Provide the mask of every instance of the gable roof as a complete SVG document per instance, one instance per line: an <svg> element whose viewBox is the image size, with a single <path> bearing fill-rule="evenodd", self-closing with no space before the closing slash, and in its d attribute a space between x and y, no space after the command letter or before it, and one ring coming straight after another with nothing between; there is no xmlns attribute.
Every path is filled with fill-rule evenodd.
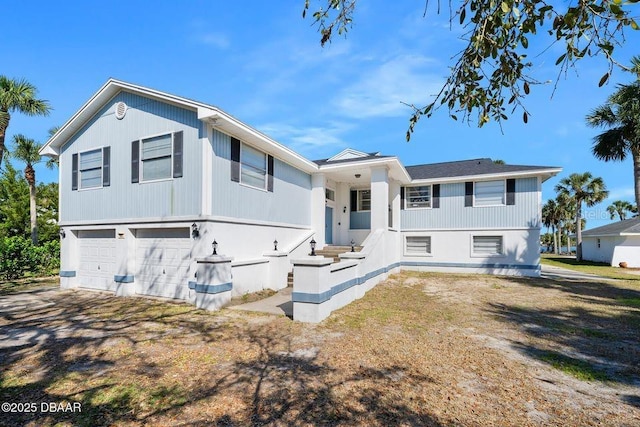
<svg viewBox="0 0 640 427"><path fill-rule="evenodd" d="M365 157L378 155L380 153L366 153L350 148L348 148L328 159L325 159L329 162L340 160L355 159Z"/></svg>
<svg viewBox="0 0 640 427"><path fill-rule="evenodd" d="M334 159L338 156L326 159L314 160L313 162L320 166L336 164L349 163L365 162L371 160L389 158L396 157L394 156L381 155L378 153L363 153L363 155L355 157L342 158Z"/></svg>
<svg viewBox="0 0 640 427"><path fill-rule="evenodd" d="M46 142L40 151L40 155L53 156L59 155L61 147L92 118L108 102L121 91L125 91L161 101L173 105L196 112L198 119L211 124L214 128L245 141L270 154L304 171L311 173L317 170L317 165L299 154L232 116L215 106L211 105L141 86L111 78Z"/></svg>
<svg viewBox="0 0 640 427"><path fill-rule="evenodd" d="M546 179L560 172L561 168L549 166L536 166L512 165L496 163L491 158L480 158L476 159L409 166L405 167L412 180L433 180L445 178L470 177L515 175L522 175L528 173L539 175L543 175Z"/></svg>
<svg viewBox="0 0 640 427"><path fill-rule="evenodd" d="M634 218L620 221L599 227L583 231L582 234L583 237L589 237L619 235L636 234L640 234L640 217L636 217Z"/></svg>

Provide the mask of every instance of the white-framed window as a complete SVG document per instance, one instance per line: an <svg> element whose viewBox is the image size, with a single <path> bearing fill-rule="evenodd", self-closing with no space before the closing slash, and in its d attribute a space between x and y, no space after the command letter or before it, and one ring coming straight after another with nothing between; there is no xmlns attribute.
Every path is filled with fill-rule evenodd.
<svg viewBox="0 0 640 427"><path fill-rule="evenodd" d="M405 255L412 256L430 256L432 252L431 241L431 236L405 236Z"/></svg>
<svg viewBox="0 0 640 427"><path fill-rule="evenodd" d="M79 160L78 169L80 177L79 182L79 188L82 189L98 188L103 186L103 152L102 148L101 148L79 153Z"/></svg>
<svg viewBox="0 0 640 427"><path fill-rule="evenodd" d="M479 256L500 256L504 254L503 243L503 236L489 235L476 236L478 235L472 237L472 255Z"/></svg>
<svg viewBox="0 0 640 427"><path fill-rule="evenodd" d="M266 153L257 150L243 143L241 144L240 163L240 183L249 186L265 190L267 187L267 157Z"/></svg>
<svg viewBox="0 0 640 427"><path fill-rule="evenodd" d="M474 183L474 206L498 206L505 205L505 201L506 197L505 192L506 185L504 180L496 180L494 181L479 181Z"/></svg>
<svg viewBox="0 0 640 427"><path fill-rule="evenodd" d="M405 187L405 209L431 208L432 192L432 185L427 185L425 186L419 186Z"/></svg>
<svg viewBox="0 0 640 427"><path fill-rule="evenodd" d="M173 142L172 133L168 134L152 137L141 140L141 149L142 176L141 181L152 181L172 178L173 174L172 166Z"/></svg>
<svg viewBox="0 0 640 427"><path fill-rule="evenodd" d="M371 189L364 189L362 190L357 190L357 201L358 211L371 211Z"/></svg>
<svg viewBox="0 0 640 427"><path fill-rule="evenodd" d="M327 188L325 190L325 196L326 200L333 201L335 201L335 192L333 189Z"/></svg>

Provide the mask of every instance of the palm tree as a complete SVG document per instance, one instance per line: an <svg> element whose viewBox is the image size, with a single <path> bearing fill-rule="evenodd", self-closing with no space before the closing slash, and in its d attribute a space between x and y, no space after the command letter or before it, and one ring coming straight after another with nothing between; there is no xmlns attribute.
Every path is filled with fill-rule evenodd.
<svg viewBox="0 0 640 427"><path fill-rule="evenodd" d="M582 207L583 203L590 207L604 200L608 196L608 192L602 178L598 177L593 177L591 173L587 172L582 174L576 173L572 174L568 177L562 179L555 189L561 196L569 198L575 208L575 222L577 243L576 246L576 260L582 261L582 235L581 231L582 221Z"/></svg>
<svg viewBox="0 0 640 427"><path fill-rule="evenodd" d="M47 101L36 98L37 89L30 83L23 79L11 79L0 74L0 166L2 162L5 150L6 152L5 141L6 131L9 125L11 114L16 111L27 115L49 115L50 107Z"/></svg>
<svg viewBox="0 0 640 427"><path fill-rule="evenodd" d="M608 98L606 103L593 110L586 118L588 125L595 128L607 128L604 132L594 137L592 151L596 158L606 161L623 161L630 154L633 161L633 166L635 189L635 197L636 205L640 207L640 73L639 80L630 84L618 86L616 91ZM632 61L634 71L640 72L640 57L635 57Z"/></svg>
<svg viewBox="0 0 640 427"><path fill-rule="evenodd" d="M626 201L617 200L607 207L607 211L608 211L612 220L615 219L616 215L618 216L621 221L627 219L627 213L634 213L634 207L630 202Z"/></svg>
<svg viewBox="0 0 640 427"><path fill-rule="evenodd" d="M545 227L551 228L553 236L553 242L554 254L558 254L559 245L558 236L556 233L556 230L559 225L560 221L559 214L560 213L558 205L555 200L549 199L545 204L542 209L542 221Z"/></svg>
<svg viewBox="0 0 640 427"><path fill-rule="evenodd" d="M37 244L38 239L37 222L36 186L36 179L35 172L33 165L41 161L41 157L39 153L42 144L37 143L32 139L28 138L21 134L14 136L13 141L15 148L11 155L15 158L24 162L26 165L24 170L25 178L29 186L30 210L30 215L31 237L33 244Z"/></svg>

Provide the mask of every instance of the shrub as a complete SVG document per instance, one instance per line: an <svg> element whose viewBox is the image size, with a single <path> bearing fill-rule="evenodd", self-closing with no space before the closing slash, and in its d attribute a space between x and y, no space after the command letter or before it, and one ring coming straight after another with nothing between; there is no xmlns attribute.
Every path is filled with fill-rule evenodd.
<svg viewBox="0 0 640 427"><path fill-rule="evenodd" d="M47 242L39 246L34 246L29 239L18 236L0 238L0 278L7 280L11 280L24 277L27 272L37 275L47 275L54 274L59 267L60 263L59 259L60 253L60 242L56 240Z"/></svg>

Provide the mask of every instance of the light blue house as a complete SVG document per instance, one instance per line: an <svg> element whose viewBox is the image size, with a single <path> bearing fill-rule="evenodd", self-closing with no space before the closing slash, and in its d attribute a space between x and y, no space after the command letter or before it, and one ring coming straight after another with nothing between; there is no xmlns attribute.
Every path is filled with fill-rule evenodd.
<svg viewBox="0 0 640 427"><path fill-rule="evenodd" d="M214 106L111 79L43 146L42 155L58 156L60 168L61 286L113 291L120 295L143 294L195 301L198 305L216 308L231 296L266 288L279 289L287 286L287 275L294 269L294 304L301 320L317 321L331 304L331 310L358 296L391 271L406 268L414 269L532 275L539 274L539 253L541 184L560 168L496 164L488 158L405 167L396 157L347 149L330 158L312 162ZM312 239L319 249L328 245L363 245L362 253L345 254L339 267L308 255ZM208 305L197 298L223 297ZM320 271L328 271L329 277L318 285ZM313 308L314 315L304 314L304 306ZM215 240L218 257L211 257Z"/></svg>

